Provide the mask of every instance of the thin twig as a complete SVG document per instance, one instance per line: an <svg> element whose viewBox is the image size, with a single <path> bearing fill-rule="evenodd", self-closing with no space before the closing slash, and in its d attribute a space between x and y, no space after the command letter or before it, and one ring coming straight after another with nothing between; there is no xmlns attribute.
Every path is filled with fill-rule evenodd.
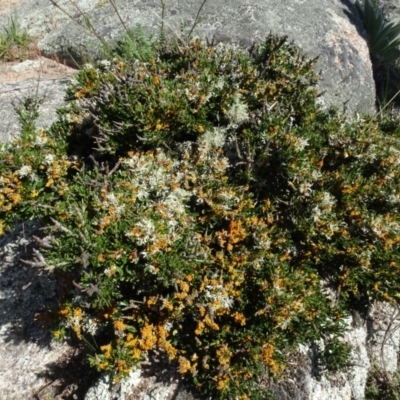
<svg viewBox="0 0 400 400"><path fill-rule="evenodd" d="M398 95L400 92L400 90L399 90L381 110L374 116L377 117L388 107L388 106Z"/></svg>
<svg viewBox="0 0 400 400"><path fill-rule="evenodd" d="M115 0L109 0L120 21L126 32L127 33L129 33L129 30L125 24L116 6L115 5Z"/></svg>
<svg viewBox="0 0 400 400"><path fill-rule="evenodd" d="M207 0L203 0L203 2L199 9L195 18L195 20L191 29L187 37L188 41L190 37L190 36L192 33L198 22L198 18L201 11L203 7Z"/></svg>

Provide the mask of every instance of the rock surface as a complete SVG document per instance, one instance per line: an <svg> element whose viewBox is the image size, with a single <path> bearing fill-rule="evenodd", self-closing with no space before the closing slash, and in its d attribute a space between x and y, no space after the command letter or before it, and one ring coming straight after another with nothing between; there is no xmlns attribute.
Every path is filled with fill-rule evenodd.
<svg viewBox="0 0 400 400"><path fill-rule="evenodd" d="M0 129L0 142L8 141L20 132L20 126L14 108L19 104L21 100L27 97L39 97L44 100L40 107L40 115L36 123L37 129L47 129L56 118L56 109L64 103L65 90L70 81L70 77L77 73L78 71L43 57L39 57L38 59L21 62L7 63L0 63L0 119L2 122Z"/></svg>
<svg viewBox="0 0 400 400"><path fill-rule="evenodd" d="M287 35L311 57L320 56L317 69L322 71L319 90L326 93L320 98L323 105L335 105L351 114L374 111L375 92L371 65L363 31L351 0L293 0L283 2L279 0L229 0L209 0L201 12L202 19L194 33L202 37L215 37L216 41L233 42L245 48L253 41L262 40L269 31ZM64 357L69 347L56 347L48 338L42 339L29 323L21 324L37 312L37 302L49 301L54 289L42 276L26 274L15 257L15 249L24 250L20 234L5 246L3 239L0 243L0 298L4 302L3 315L0 319L0 345L2 357L0 364L0 397L9 400L28 398L35 392L38 399L48 398L49 393L41 389L47 385L53 385L63 372L53 368L59 357ZM316 378L315 349L304 348L289 377L272 388L277 400L315 400L363 400L366 377L371 364L375 362L390 372L396 371L400 323L397 311L386 304L377 304L367 320L349 320L349 331L344 338L354 346L352 357L353 365L349 370L330 378ZM37 95L46 97L40 110L41 118L37 122L37 128L47 128L55 118L55 109L64 102L64 90L75 71L59 64L51 66L51 60L41 58L5 66L0 64L0 142L8 140L19 132L19 126L13 111L12 103L26 96ZM47 0L0 0L0 26L7 26L11 13L3 4L15 5L21 25L38 38L38 45L43 55L72 65L90 58L102 57L95 40ZM105 376L87 392L85 400L143 400L153 398L168 400L195 399L192 395L178 385L175 370L171 370L160 380L160 367L145 373L145 369L133 373L130 380L117 387L112 387ZM117 5L129 28L141 23L146 31L158 33L161 20L160 2L153 0L119 0ZM107 1L91 0L76 0L77 5L88 14L99 34L108 39L118 40L123 31L120 22ZM179 22L182 18L186 27L190 28L202 0L170 1L166 4L165 27L171 32L179 32ZM69 0L56 0L77 22L83 19ZM67 398L59 390L57 399ZM71 383L70 394L78 393ZM28 310L28 304L36 304L34 308ZM33 279L34 285L26 286Z"/></svg>
<svg viewBox="0 0 400 400"><path fill-rule="evenodd" d="M373 4L377 7L379 7L383 12L385 17L389 20L395 19L400 17L400 2L396 0L373 0Z"/></svg>
<svg viewBox="0 0 400 400"><path fill-rule="evenodd" d="M249 46L253 41L262 41L269 32L288 36L311 57L319 57L316 71L322 71L319 89L322 94L321 103L325 105L335 105L352 116L356 113L374 112L375 91L370 60L364 32L356 11L350 0L294 0L290 1L272 0L229 0L214 0L206 2L201 12L201 19L193 33L203 38L211 38L215 36L216 41L233 42L244 48ZM68 16L47 0L27 0L16 8L21 26L39 39L38 46L44 56L49 57L55 56L72 66L90 59L103 57L97 39L83 28L84 22L82 16L69 0L57 0L57 4L78 23L72 23ZM161 21L161 7L159 1L139 0L118 0L117 5L126 27L133 28L139 22L147 32L159 33ZM80 0L75 3L88 16L99 35L109 40L119 41L123 30L122 23L108 1ZM202 0L185 1L171 0L166 4L165 17L165 28L171 34L179 34L180 20L184 23L186 30L190 30ZM7 23L6 15L0 15L0 26Z"/></svg>
<svg viewBox="0 0 400 400"><path fill-rule="evenodd" d="M50 334L41 328L40 323L34 321L36 314L40 312L43 306L54 303L55 293L55 280L36 269L23 264L19 259L29 257L28 250L32 240L30 236L38 227L33 223L19 225L12 234L0 238L0 355L0 398L6 400L30 399L49 385L50 380L46 371L48 367L62 358L70 348L65 344L59 344L51 340Z"/></svg>

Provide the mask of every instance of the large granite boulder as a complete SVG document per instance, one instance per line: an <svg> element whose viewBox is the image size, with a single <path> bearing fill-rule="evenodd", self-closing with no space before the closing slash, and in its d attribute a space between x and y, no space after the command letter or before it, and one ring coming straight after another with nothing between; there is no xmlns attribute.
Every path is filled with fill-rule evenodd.
<svg viewBox="0 0 400 400"><path fill-rule="evenodd" d="M273 0L214 0L206 2L200 13L201 20L197 25L193 33L203 38L213 38L217 41L230 42L237 44L243 48L247 47L254 41L262 41L269 32L288 36L311 57L320 57L315 69L322 74L318 89L322 93L321 104L326 106L335 105L352 117L356 113L374 112L375 90L370 59L362 25L354 6L350 0L293 0L289 1ZM48 0L27 0L16 8L21 26L40 39L38 45L43 55L47 57L56 57L72 65L94 58L102 58L102 53L98 40L84 28L84 18L70 0L55 0L60 8L56 7ZM138 23L149 33L159 33L162 11L160 2L153 0L117 0L116 5L125 25L133 29ZM76 4L89 18L98 34L108 40L118 41L124 31L121 21L109 1L87 0L76 0ZM166 3L164 25L169 34L177 36L180 32L180 24L182 21L188 32L194 21L203 0L189 0L185 1L171 0ZM0 14L0 26L6 23L6 16Z"/></svg>

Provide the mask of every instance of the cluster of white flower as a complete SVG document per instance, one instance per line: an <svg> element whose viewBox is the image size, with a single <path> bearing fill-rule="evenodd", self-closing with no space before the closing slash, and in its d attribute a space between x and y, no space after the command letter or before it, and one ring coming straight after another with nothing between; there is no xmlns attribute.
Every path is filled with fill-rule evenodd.
<svg viewBox="0 0 400 400"><path fill-rule="evenodd" d="M48 139L46 136L37 135L33 144L38 147L41 147L47 143Z"/></svg>
<svg viewBox="0 0 400 400"><path fill-rule="evenodd" d="M255 247L257 249L265 250L269 250L271 246L272 242L271 241L268 237L266 233L259 235L258 236L255 232L253 235L253 236L256 242Z"/></svg>
<svg viewBox="0 0 400 400"><path fill-rule="evenodd" d="M204 298L208 301L215 302L213 303L218 303L219 306L224 309L229 309L233 306L234 302L234 300L229 296L227 294L223 286L224 285L206 285L206 290L204 294Z"/></svg>
<svg viewBox="0 0 400 400"><path fill-rule="evenodd" d="M372 216L365 221L364 222L364 227L367 231L371 231L380 238L384 238L388 235L395 233L397 236L400 232L400 224L395 221L389 221L380 215L376 216Z"/></svg>
<svg viewBox="0 0 400 400"><path fill-rule="evenodd" d="M240 124L248 120L249 119L248 108L247 104L241 102L241 94L239 93L235 93L234 97L234 102L231 106L227 111L227 114L230 118L232 123L235 124Z"/></svg>
<svg viewBox="0 0 400 400"><path fill-rule="evenodd" d="M32 171L32 167L27 165L25 165L21 167L17 172L20 178L22 178L28 176Z"/></svg>
<svg viewBox="0 0 400 400"><path fill-rule="evenodd" d="M109 277L113 276L117 270L117 267L114 265L113 265L109 267L104 270L104 274Z"/></svg>
<svg viewBox="0 0 400 400"><path fill-rule="evenodd" d="M208 149L213 147L217 148L221 148L224 146L226 139L226 133L227 129L225 128L218 127L214 127L212 131L208 131L208 130L200 137L199 142L203 147Z"/></svg>
<svg viewBox="0 0 400 400"><path fill-rule="evenodd" d="M138 228L135 235L135 240L137 244L141 246L153 242L157 239L157 234L156 236L157 231L155 226L152 220L144 218L136 224L134 228ZM132 232L127 232L126 236L130 237L132 236Z"/></svg>
<svg viewBox="0 0 400 400"><path fill-rule="evenodd" d="M309 140L308 139L300 138L296 138L295 147L296 151L300 152L301 151L302 151L308 146L309 142Z"/></svg>
<svg viewBox="0 0 400 400"><path fill-rule="evenodd" d="M44 160L44 164L49 165L50 165L54 162L55 156L54 154L48 153L45 156Z"/></svg>
<svg viewBox="0 0 400 400"><path fill-rule="evenodd" d="M299 185L298 189L300 193L301 194L307 197L308 196L310 196L312 192L312 185L314 184L307 182L303 182Z"/></svg>
<svg viewBox="0 0 400 400"><path fill-rule="evenodd" d="M92 319L87 317L88 316L84 316L81 326L84 332L93 336L95 336L101 329L104 324L101 324Z"/></svg>

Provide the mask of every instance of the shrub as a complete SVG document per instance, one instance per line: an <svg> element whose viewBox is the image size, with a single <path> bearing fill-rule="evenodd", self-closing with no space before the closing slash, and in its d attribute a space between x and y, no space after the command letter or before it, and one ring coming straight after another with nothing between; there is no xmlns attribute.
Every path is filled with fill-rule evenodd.
<svg viewBox="0 0 400 400"><path fill-rule="evenodd" d="M220 45L206 45L196 38L186 46L164 43L149 62L116 60L94 66L86 65L68 90L69 104L58 111L59 119L49 130L36 132L32 122L39 104L31 99L19 111L22 136L0 150L0 213L2 230L11 227L14 219L39 217L45 229L30 264L57 274L64 288L56 317L60 323L53 333L59 339L71 332L92 347L91 365L120 378L155 348L166 353L182 375L190 377L200 390L220 398L265 398L268 379L279 377L284 371L287 354L296 350L299 343L325 339L327 351L323 358L333 371L343 368L349 359L349 347L341 342L345 316L356 307L363 307L377 299L397 302L400 283L398 245L400 241L399 208L399 134L388 122L384 133L377 122L367 116L349 124L335 110L323 111L316 106L314 60L307 60L298 49L284 39L268 36L265 41L246 52ZM339 294L333 302L324 289L329 286Z"/></svg>

